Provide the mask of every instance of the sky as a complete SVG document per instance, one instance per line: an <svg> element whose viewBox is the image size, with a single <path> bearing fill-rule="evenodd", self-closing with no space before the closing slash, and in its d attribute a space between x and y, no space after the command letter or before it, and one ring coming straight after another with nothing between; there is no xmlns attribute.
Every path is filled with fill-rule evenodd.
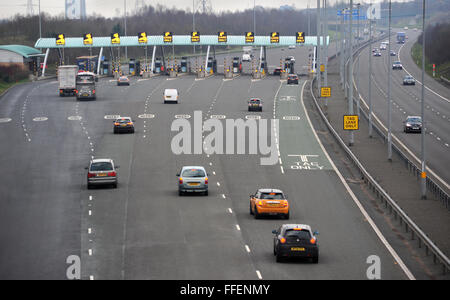
<svg viewBox="0 0 450 300"><path fill-rule="evenodd" d="M306 8L309 1L312 7L316 6L317 0L210 0L213 10L217 12L229 10L233 11L253 8L254 1L260 6L271 8L276 8L285 5L295 6L297 8ZM123 13L124 9L124 2L126 1L127 11L134 11L136 0L86 0L86 8L88 16L94 12L102 15L106 17L113 17ZM27 10L27 4L29 0L0 0L0 19L8 18L17 14L26 14ZM40 0L41 6L41 11L54 15L64 14L65 0ZM187 9L191 12L193 0L144 0L145 5L154 5L161 4L170 7L176 7L180 9ZM35 15L37 13L39 0L32 0ZM328 0L328 3L333 3L337 0ZM194 0L196 4L202 0ZM374 2L379 2L382 0L371 0ZM368 0L363 2L370 2Z"/></svg>

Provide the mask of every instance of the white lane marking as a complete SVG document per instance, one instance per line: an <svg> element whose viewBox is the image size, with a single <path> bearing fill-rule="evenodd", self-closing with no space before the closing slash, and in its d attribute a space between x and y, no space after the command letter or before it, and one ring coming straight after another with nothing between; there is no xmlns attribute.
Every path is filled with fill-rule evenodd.
<svg viewBox="0 0 450 300"><path fill-rule="evenodd" d="M245 245L245 248L248 253L252 252L251 251L248 245Z"/></svg>
<svg viewBox="0 0 450 300"><path fill-rule="evenodd" d="M282 175L283 174L285 174L284 169L282 165L280 165Z"/></svg>
<svg viewBox="0 0 450 300"><path fill-rule="evenodd" d="M78 121L82 119L82 117L80 116L70 116L69 115L68 120L74 121Z"/></svg>
<svg viewBox="0 0 450 300"><path fill-rule="evenodd" d="M263 279L261 274L259 270L256 270L256 273L259 279L262 280Z"/></svg>
<svg viewBox="0 0 450 300"><path fill-rule="evenodd" d="M306 84L306 80L302 87L301 94L301 104L305 113L306 117L314 135L322 150L325 155L342 183L354 202L357 206L382 243L398 264L405 274L410 280L415 280L414 276L401 259L383 235L367 212L351 189L346 181L332 160L319 138L313 125L311 121L307 110L306 109L303 98L304 88Z"/></svg>
<svg viewBox="0 0 450 300"><path fill-rule="evenodd" d="M92 234L92 229L90 228L88 228L88 234Z"/></svg>
<svg viewBox="0 0 450 300"><path fill-rule="evenodd" d="M32 121L39 122L46 121L49 119L46 117L36 117L32 119L34 120Z"/></svg>
<svg viewBox="0 0 450 300"><path fill-rule="evenodd" d="M94 276L92 275L88 278L90 278L90 280L94 280Z"/></svg>
<svg viewBox="0 0 450 300"><path fill-rule="evenodd" d="M150 114L144 113L146 114L142 114L138 115L138 118L145 119L151 119L155 117L155 116L154 114Z"/></svg>
<svg viewBox="0 0 450 300"><path fill-rule="evenodd" d="M12 119L10 118L0 118L0 123L6 123L12 121Z"/></svg>
<svg viewBox="0 0 450 300"><path fill-rule="evenodd" d="M231 215L233 212L231 208L228 208L228 211Z"/></svg>
<svg viewBox="0 0 450 300"><path fill-rule="evenodd" d="M89 256L92 256L93 253L92 249L90 249L88 250Z"/></svg>
<svg viewBox="0 0 450 300"><path fill-rule="evenodd" d="M245 118L249 120L252 119L258 120L256 119L261 119L261 116L257 115L246 115Z"/></svg>
<svg viewBox="0 0 450 300"><path fill-rule="evenodd" d="M93 215L92 214L92 211L90 209L88 212L89 216Z"/></svg>
<svg viewBox="0 0 450 300"><path fill-rule="evenodd" d="M217 182L217 186L220 186L220 184L221 183Z"/></svg>
<svg viewBox="0 0 450 300"><path fill-rule="evenodd" d="M224 115L211 115L210 118L213 119L224 119L227 117Z"/></svg>
<svg viewBox="0 0 450 300"><path fill-rule="evenodd" d="M300 117L298 116L283 116L282 119L285 120L300 120Z"/></svg>
<svg viewBox="0 0 450 300"><path fill-rule="evenodd" d="M112 119L116 119L120 118L120 115L106 115L105 114L104 119L110 120Z"/></svg>
<svg viewBox="0 0 450 300"><path fill-rule="evenodd" d="M93 198L90 194L89 199L91 202Z"/></svg>
<svg viewBox="0 0 450 300"><path fill-rule="evenodd" d="M226 198L225 194L220 195L223 196L221 197L225 199Z"/></svg>
<svg viewBox="0 0 450 300"><path fill-rule="evenodd" d="M182 114L178 115L175 115L174 118L179 119L190 119L191 117L191 115L187 114Z"/></svg>
<svg viewBox="0 0 450 300"><path fill-rule="evenodd" d="M239 225L237 224L236 223L236 228L239 232L241 230Z"/></svg>

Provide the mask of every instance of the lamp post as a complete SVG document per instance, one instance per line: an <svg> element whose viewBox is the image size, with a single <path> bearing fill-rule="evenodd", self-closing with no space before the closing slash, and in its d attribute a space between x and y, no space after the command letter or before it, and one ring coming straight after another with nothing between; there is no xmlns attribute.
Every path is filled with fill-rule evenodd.
<svg viewBox="0 0 450 300"><path fill-rule="evenodd" d="M422 23L423 21L422 28L422 71L421 78L422 82L421 97L421 116L422 120L421 143L421 175L421 198L426 200L426 167L425 146L425 136L426 132L425 121L425 112L424 114L425 108L425 83L424 79L425 69L425 41L426 43L425 34L425 21L426 5L425 0L423 0L422 6Z"/></svg>

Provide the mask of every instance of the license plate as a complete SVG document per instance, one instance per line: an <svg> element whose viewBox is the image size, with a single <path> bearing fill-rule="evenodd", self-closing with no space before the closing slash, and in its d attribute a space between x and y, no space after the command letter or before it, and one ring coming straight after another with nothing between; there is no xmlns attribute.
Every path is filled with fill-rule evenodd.
<svg viewBox="0 0 450 300"><path fill-rule="evenodd" d="M256 104L253 104L254 107L258 107L260 105Z"/></svg>
<svg viewBox="0 0 450 300"><path fill-rule="evenodd" d="M293 247L291 247L291 251L305 251L305 248Z"/></svg>
<svg viewBox="0 0 450 300"><path fill-rule="evenodd" d="M126 124L121 124L122 127L126 127L128 125Z"/></svg>
<svg viewBox="0 0 450 300"><path fill-rule="evenodd" d="M84 93L83 96L87 97L89 95L86 93Z"/></svg>
<svg viewBox="0 0 450 300"><path fill-rule="evenodd" d="M197 186L201 183L190 183L187 185L193 186Z"/></svg>
<svg viewBox="0 0 450 300"><path fill-rule="evenodd" d="M102 177L104 177L108 175L105 173L99 173L101 174L97 174L97 176Z"/></svg>

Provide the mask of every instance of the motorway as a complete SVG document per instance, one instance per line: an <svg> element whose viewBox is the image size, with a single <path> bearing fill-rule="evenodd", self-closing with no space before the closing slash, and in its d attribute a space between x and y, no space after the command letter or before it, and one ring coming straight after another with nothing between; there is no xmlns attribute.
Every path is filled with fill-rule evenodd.
<svg viewBox="0 0 450 300"><path fill-rule="evenodd" d="M0 101L0 140L0 163L2 169L0 187L2 198L0 205L0 279L66 279L67 257L74 254L81 257L83 279L366 279L367 257L377 255L382 262L381 279L408 279L407 275L374 230L324 151L309 121L302 102L303 79L298 86L288 86L276 76L253 81L249 76L241 76L229 81L218 75L201 80L188 75L172 79L161 77L143 80L131 79L131 87L119 87L107 77L97 83L97 101L77 101L72 97L58 98L56 81L45 81L13 87ZM175 118L185 118L193 124L195 111L201 111L203 120L210 118L243 119L256 115L264 119L279 119L279 132L276 136L278 163L270 166L260 165L261 155L239 154L172 154L171 141L176 133L170 129ZM273 254L273 236L271 232L285 222L310 224L319 233L320 257L318 266L304 261L276 263ZM291 206L291 220L267 219L255 220L249 213L249 195L262 187L279 188L287 194ZM118 189L102 188L87 190L85 168L92 156L113 158L120 167ZM204 165L210 175L210 196L178 196L176 174L183 165ZM117 115L129 116L136 120L136 134L113 135L112 118ZM181 93L181 103L177 105L163 104L162 96L164 88L177 88ZM263 98L263 113L247 112L246 100L254 96ZM291 51L297 59L303 57L302 65L306 64L305 47ZM271 53L273 62L280 54L278 48Z"/></svg>
<svg viewBox="0 0 450 300"><path fill-rule="evenodd" d="M421 32L410 30L405 31L409 38L405 44L397 44L395 33L391 38L391 50L395 51L396 56L391 56L391 62L401 60L404 70L392 70L391 92L392 104L392 133L420 159L421 155L421 134L404 134L403 129L403 123L408 115L421 115L421 71L411 59L411 48ZM427 78L425 93L425 126L427 133L425 141L426 145L426 157L428 168L435 172L446 183L447 189L450 178L450 171L447 165L442 163L442 157L448 157L450 148L450 135L449 131L450 121L450 96L449 89ZM373 68L372 83L372 94L373 112L386 127L388 123L387 82L388 64L388 50L381 50L382 57L372 57ZM359 72L357 60L355 64L355 76L359 77L359 83L358 88L364 100L368 104L368 83L369 73L368 62L369 48L367 47L360 54ZM403 77L410 74L416 79L416 86L403 86ZM375 42L372 47L380 48L380 44Z"/></svg>

